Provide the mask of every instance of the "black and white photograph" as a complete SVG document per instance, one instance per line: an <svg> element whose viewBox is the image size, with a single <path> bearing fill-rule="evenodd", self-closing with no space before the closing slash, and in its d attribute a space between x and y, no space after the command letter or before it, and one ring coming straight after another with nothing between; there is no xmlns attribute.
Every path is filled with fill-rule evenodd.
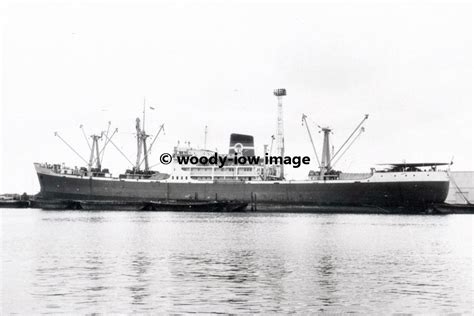
<svg viewBox="0 0 474 316"><path fill-rule="evenodd" d="M0 81L0 314L5 315L65 314L70 315L99 314L179 315L192 314L324 315L329 314L382 315L388 314L467 315L474 313L474 205L473 1L441 1L195 0L6 0L0 4Z"/></svg>

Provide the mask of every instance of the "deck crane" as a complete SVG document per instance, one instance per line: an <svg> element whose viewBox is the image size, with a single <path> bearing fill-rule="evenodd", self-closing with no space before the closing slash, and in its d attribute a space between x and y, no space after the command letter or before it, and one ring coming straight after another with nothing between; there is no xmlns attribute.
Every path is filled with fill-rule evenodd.
<svg viewBox="0 0 474 316"><path fill-rule="evenodd" d="M321 168L321 164L315 147L311 132L310 131L307 121L307 115L303 114L302 115L302 126L304 122L304 126L305 125L311 142L313 150L314 153L318 164L318 168Z"/></svg>

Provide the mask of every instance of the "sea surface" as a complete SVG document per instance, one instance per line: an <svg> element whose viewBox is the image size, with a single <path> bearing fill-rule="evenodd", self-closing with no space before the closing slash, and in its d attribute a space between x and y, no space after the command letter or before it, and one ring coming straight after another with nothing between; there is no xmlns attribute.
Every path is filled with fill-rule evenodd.
<svg viewBox="0 0 474 316"><path fill-rule="evenodd" d="M188 313L192 312L215 313L296 313L301 314L350 312L363 314L394 313L473 313L473 215L448 215L440 216L406 215L296 214L272 213L194 213L86 211L46 211L31 209L0 209L1 229L1 314L77 313Z"/></svg>

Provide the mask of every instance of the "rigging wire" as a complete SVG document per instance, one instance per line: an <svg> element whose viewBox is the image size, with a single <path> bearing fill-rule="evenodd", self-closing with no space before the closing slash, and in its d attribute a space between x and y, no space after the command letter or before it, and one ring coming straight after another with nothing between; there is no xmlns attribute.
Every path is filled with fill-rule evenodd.
<svg viewBox="0 0 474 316"><path fill-rule="evenodd" d="M89 164L86 159L85 159L70 145L60 136L58 132L55 132L54 135L56 136L72 150L79 158L81 158L88 166Z"/></svg>
<svg viewBox="0 0 474 316"><path fill-rule="evenodd" d="M82 131L84 137L89 148L89 150L92 150L91 146L88 140L88 138L85 132L84 127L81 123L80 128Z"/></svg>
<svg viewBox="0 0 474 316"><path fill-rule="evenodd" d="M350 148L363 132L365 132L365 128L363 127L362 126L359 130L359 132L356 137L355 136L352 140L342 153L336 160L332 165L333 168L337 163L344 155Z"/></svg>
<svg viewBox="0 0 474 316"><path fill-rule="evenodd" d="M106 136L106 138L119 152L133 167L135 166L130 160L120 149L111 139Z"/></svg>
<svg viewBox="0 0 474 316"><path fill-rule="evenodd" d="M106 142L103 147L101 151L102 157L100 159L101 163L103 160L103 158L105 154L105 148L107 144L107 142ZM105 135L108 136L109 134L110 129L111 125L111 121L109 121L108 124L107 131Z"/></svg>
<svg viewBox="0 0 474 316"><path fill-rule="evenodd" d="M312 135L309 128L306 119L308 118L304 113L302 116L302 123L304 122L310 139L315 156L318 164L318 167L321 168L321 164L316 150L312 136ZM314 121L313 122L314 124Z"/></svg>
<svg viewBox="0 0 474 316"><path fill-rule="evenodd" d="M332 157L330 161L331 163L332 161L344 147L349 141L351 138L368 118L370 116L367 114L366 113L364 117L362 120L350 135L342 145L336 152Z"/></svg>

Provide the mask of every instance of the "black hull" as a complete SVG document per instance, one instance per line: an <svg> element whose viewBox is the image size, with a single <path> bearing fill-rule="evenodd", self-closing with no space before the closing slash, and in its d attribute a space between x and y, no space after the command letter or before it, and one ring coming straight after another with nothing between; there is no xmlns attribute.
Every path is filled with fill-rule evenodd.
<svg viewBox="0 0 474 316"><path fill-rule="evenodd" d="M151 211L196 212L236 212L243 211L247 208L247 203L235 201L132 201L124 200L120 201L114 200L77 200L49 199L38 198L31 201L31 207L47 210L64 210L105 211L109 210L118 211Z"/></svg>
<svg viewBox="0 0 474 316"><path fill-rule="evenodd" d="M446 198L449 188L449 181L410 181L318 183L305 182L295 183L281 183L275 184L270 182L254 183L176 183L133 181L121 181L109 179L96 179L44 174L38 173L41 187L40 196L45 199L80 200L148 201L176 200L213 201L241 201L249 204L248 208L254 210L262 210L279 207L286 209L296 207L301 209L315 207L341 207L348 206L355 207L396 208L400 207L415 208L426 207L436 203L442 203Z"/></svg>
<svg viewBox="0 0 474 316"><path fill-rule="evenodd" d="M0 208L25 208L29 207L29 201L15 200L8 200L6 201L0 201Z"/></svg>

